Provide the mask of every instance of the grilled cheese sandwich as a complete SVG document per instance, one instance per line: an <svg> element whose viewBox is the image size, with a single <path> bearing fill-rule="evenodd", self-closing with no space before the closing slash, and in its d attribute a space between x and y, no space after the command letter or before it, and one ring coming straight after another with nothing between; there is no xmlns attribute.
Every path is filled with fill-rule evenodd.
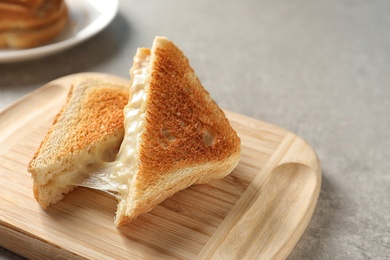
<svg viewBox="0 0 390 260"><path fill-rule="evenodd" d="M119 150L114 161L95 160L94 162L82 161L78 174L74 174L71 179L65 179L70 187L83 186L106 191L115 196L118 201L115 224L121 226L133 220L138 216L151 210L158 204L175 193L192 185L205 183L211 180L226 177L237 165L240 158L240 140L225 115L203 87L182 51L165 37L156 37L151 49L143 48L138 49L133 61L133 65L130 71L131 83L129 88L130 96L126 105L123 109L124 133ZM75 157L74 164L79 163Z"/></svg>

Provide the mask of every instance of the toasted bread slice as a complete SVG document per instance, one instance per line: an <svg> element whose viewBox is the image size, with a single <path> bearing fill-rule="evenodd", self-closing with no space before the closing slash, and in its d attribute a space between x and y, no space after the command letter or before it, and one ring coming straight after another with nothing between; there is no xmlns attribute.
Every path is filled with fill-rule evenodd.
<svg viewBox="0 0 390 260"><path fill-rule="evenodd" d="M46 208L51 204L61 200L64 195L76 187L73 180L88 168L96 167L104 162L113 161L122 141L124 133L123 116L123 109L128 101L128 86L124 84L108 82L99 77L81 77L73 83L68 95L66 102L56 117L51 127L28 166L28 171L32 174L34 189L34 195L42 208Z"/></svg>
<svg viewBox="0 0 390 260"><path fill-rule="evenodd" d="M225 177L236 167L240 158L240 140L230 124L224 113L212 99L199 80L182 51L175 46L171 41L163 37L156 37L151 50L143 48L138 50L134 58L134 64L130 71L132 80L129 102L125 108L125 136L116 160L116 168L109 180L122 184L119 194L119 202L115 222L118 226L123 225L131 221L141 214L149 211L161 202L175 193L188 187L193 184L198 184Z"/></svg>

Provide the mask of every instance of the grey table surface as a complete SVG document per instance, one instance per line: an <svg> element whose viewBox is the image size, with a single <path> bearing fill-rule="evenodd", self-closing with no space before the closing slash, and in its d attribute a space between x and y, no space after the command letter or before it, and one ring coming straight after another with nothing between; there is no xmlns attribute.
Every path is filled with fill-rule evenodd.
<svg viewBox="0 0 390 260"><path fill-rule="evenodd" d="M390 0L365 1L361 0L299 0L189 1L168 0L164 1L121 1L119 14L107 28L95 37L69 50L44 58L20 63L0 64L0 109L4 108L23 95L56 78L73 73L89 71L109 73L127 78L136 48L142 46L149 47L155 35L164 35L171 39L185 52L203 84L221 107L236 112L283 127L305 139L317 152L322 164L323 180L318 203L310 224L288 259L390 259L390 18ZM22 258L0 247L0 259L17 259Z"/></svg>

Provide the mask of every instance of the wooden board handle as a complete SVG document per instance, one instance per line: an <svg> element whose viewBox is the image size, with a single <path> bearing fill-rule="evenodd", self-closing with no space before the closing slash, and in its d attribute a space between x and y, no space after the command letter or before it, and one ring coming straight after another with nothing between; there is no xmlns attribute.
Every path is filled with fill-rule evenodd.
<svg viewBox="0 0 390 260"><path fill-rule="evenodd" d="M293 134L289 134L284 139L272 157L252 182L246 191L205 246L199 255L199 259L285 259L293 249L310 221L318 198L321 184L321 172L318 158L313 149L302 140Z"/></svg>

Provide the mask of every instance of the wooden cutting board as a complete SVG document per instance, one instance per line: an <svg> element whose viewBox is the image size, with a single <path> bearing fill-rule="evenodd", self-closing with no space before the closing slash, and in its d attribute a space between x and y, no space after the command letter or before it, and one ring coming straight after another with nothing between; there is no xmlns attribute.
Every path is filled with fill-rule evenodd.
<svg viewBox="0 0 390 260"><path fill-rule="evenodd" d="M114 197L102 192L79 187L64 199L44 212L38 205L32 195L32 181L26 167L65 99L71 81L83 73L54 80L21 99L0 113L0 245L28 258L73 259L89 258L96 259L148 259L167 258L190 259L244 259L279 259L286 258L299 240L310 220L318 198L321 184L321 171L319 161L313 149L299 137L279 127L241 115L226 111L228 118L242 140L242 158L236 169L227 177L202 185L193 186L164 201L149 213L142 215L130 224L120 228L114 227L113 220L117 202ZM128 83L125 79L105 74L98 74L106 79Z"/></svg>

